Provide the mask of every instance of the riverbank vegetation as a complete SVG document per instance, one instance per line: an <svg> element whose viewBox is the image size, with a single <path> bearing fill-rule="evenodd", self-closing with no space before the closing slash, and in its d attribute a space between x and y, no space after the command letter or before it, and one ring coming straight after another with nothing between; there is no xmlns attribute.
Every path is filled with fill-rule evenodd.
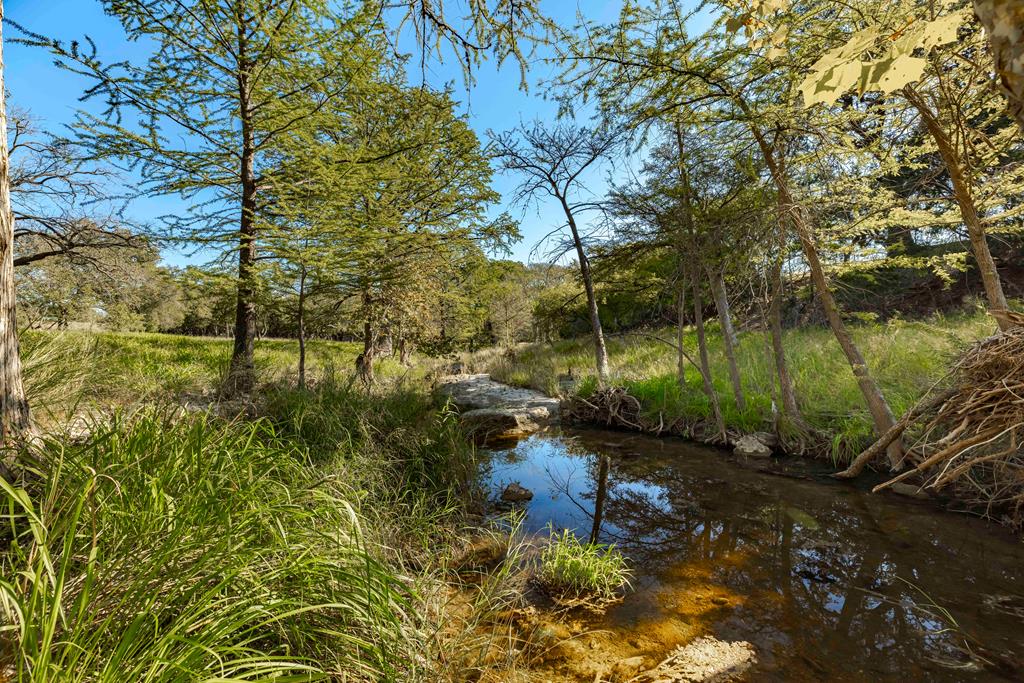
<svg viewBox="0 0 1024 683"><path fill-rule="evenodd" d="M569 416L732 446L745 434L762 449L828 456L851 477L869 466L957 499L1024 527L1024 413L1019 409L1024 287L1024 104L1020 2L716 0L696 6L676 0L623 3L619 16L552 19L541 0L474 0L458 11L436 0L96 0L126 50L2 15L6 41L75 81L53 109L77 108L72 121L47 123L7 102L40 90L35 82L5 82L0 50L0 514L0 679L89 681L150 680L474 680L517 660L518 641L485 661L519 594L507 587L525 561L514 532L482 519L473 450L451 409L431 399L435 375L482 366L503 380L570 397ZM446 64L469 90L487 59L520 69L523 97L541 91L551 115L484 127L453 84L431 71ZM627 577L622 558L597 546L557 532L542 561L550 582L608 597ZM538 263L510 259L531 210ZM501 551L461 575L475 536Z"/></svg>
<svg viewBox="0 0 1024 683"><path fill-rule="evenodd" d="M981 313L938 315L918 321L894 318L882 323L863 322L851 324L852 333L897 412L902 414L944 378L951 360L992 331L992 320ZM808 425L831 439L818 445L818 455L828 456L838 465L846 463L870 443L872 434L871 416L858 400L856 379L845 370L842 352L827 330L820 328L787 329L783 338L792 369L792 381ZM667 340L675 339L673 329L656 328L611 335L608 341L611 383L623 387L640 401L645 417L666 430L677 420L691 426L711 419L711 408L698 369L687 367L684 386L677 379L677 354ZM467 355L467 364L510 384L538 389L553 395L587 398L599 390L595 379L586 373L594 350L586 337L545 344L528 344L510 351L490 350ZM772 426L778 399L774 393L774 369L765 333L756 331L739 332L735 352L746 400L743 410L738 407L729 385L728 362L719 325L711 325L707 335L709 363L724 422L732 433L752 432ZM684 344L696 347L696 332L690 327L684 331Z"/></svg>

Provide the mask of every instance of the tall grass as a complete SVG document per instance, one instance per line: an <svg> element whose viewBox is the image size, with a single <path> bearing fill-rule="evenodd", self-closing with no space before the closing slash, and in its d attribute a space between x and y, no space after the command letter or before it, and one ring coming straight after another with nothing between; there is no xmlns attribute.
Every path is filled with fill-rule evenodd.
<svg viewBox="0 0 1024 683"><path fill-rule="evenodd" d="M472 465L472 455L451 415L435 413L425 396L410 390L372 397L339 383L322 380L315 391L270 390L260 419L227 421L204 414L182 415L181 410L151 408L96 424L86 444L45 441L32 456L30 473L19 482L0 481L5 552L0 555L0 671L24 681L432 680L418 595L420 581L406 571L444 553Z"/></svg>
<svg viewBox="0 0 1024 683"><path fill-rule="evenodd" d="M994 332L996 323L981 313L948 317L937 315L922 321L892 320L883 324L864 322L850 325L852 333L895 413L901 413L913 405L946 372L952 359L972 342ZM804 415L813 426L836 436L832 456L838 461L848 459L872 434L872 421L845 357L828 328L815 327L786 330L784 341L787 359ZM702 391L700 374L693 367L687 369L685 389L677 384L675 350L651 338L626 335L609 339L610 364L614 383L627 387L653 416L707 418L710 407ZM748 406L741 412L733 399L720 331L714 321L709 327L709 342L713 379L728 426L746 431L764 428L771 421L773 358L762 332L741 332L738 359ZM513 356L493 354L476 358L477 365L502 381L558 394L558 375L571 371L584 378L579 387L593 387L593 346L588 338L522 347ZM685 342L690 349L696 349L695 332L689 329ZM673 339L673 330L660 332L661 338Z"/></svg>
<svg viewBox="0 0 1024 683"><path fill-rule="evenodd" d="M302 451L280 439L267 422L222 424L204 416L177 421L153 412L127 423L117 422L96 433L89 444L75 447L53 442L44 445L37 479L23 489L3 481L9 550L3 559L2 605L9 631L19 645L13 666L20 681L247 680L288 674L303 679L344 669L366 677L391 676L402 667L399 647L400 615L409 605L398 580L367 551L345 484L309 471Z"/></svg>
<svg viewBox="0 0 1024 683"><path fill-rule="evenodd" d="M624 586L628 586L631 572L624 557L615 547L582 542L567 528L558 534L551 528L549 542L541 551L538 579L548 590L561 594L605 600L613 598Z"/></svg>

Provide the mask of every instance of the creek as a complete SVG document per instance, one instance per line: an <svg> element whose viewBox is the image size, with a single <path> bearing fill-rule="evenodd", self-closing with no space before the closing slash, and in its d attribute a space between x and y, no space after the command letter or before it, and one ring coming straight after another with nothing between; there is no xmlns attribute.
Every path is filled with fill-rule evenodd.
<svg viewBox="0 0 1024 683"><path fill-rule="evenodd" d="M523 523L527 532L546 535L548 525L588 538L596 526L598 542L615 545L628 558L635 575L623 600L599 616L586 616L588 632L603 633L619 657L642 656L653 665L672 649L702 635L753 644L759 661L745 681L965 681L1020 680L1024 649L1024 544L1008 531L982 519L936 509L936 505L890 494L872 495L864 489L831 480L825 465L804 460L745 461L727 453L677 440L592 429L553 428L522 440L486 449L481 475L495 498L508 483L518 483L534 492ZM595 526L595 507L604 512Z"/></svg>

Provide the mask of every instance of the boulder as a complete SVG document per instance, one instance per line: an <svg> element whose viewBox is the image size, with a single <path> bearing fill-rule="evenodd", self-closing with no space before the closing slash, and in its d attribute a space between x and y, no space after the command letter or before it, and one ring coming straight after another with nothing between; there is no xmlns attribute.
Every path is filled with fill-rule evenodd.
<svg viewBox="0 0 1024 683"><path fill-rule="evenodd" d="M460 413L460 420L467 433L477 441L482 442L496 439L515 438L527 435L537 430L539 426L528 412L519 411L502 408L481 408Z"/></svg>
<svg viewBox="0 0 1024 683"><path fill-rule="evenodd" d="M922 500L930 500L930 495L922 488L916 485L903 483L898 482L889 486L889 489L896 494Z"/></svg>
<svg viewBox="0 0 1024 683"><path fill-rule="evenodd" d="M734 445L734 454L739 456L750 457L769 457L772 453L771 448L760 440L756 435L750 434L742 437L737 440Z"/></svg>
<svg viewBox="0 0 1024 683"><path fill-rule="evenodd" d="M517 503L529 501L533 498L533 492L517 483L513 482L505 488L501 495L501 500L508 503Z"/></svg>
<svg viewBox="0 0 1024 683"><path fill-rule="evenodd" d="M779 438L775 433L762 431L752 433L752 435L769 448L774 449L779 448Z"/></svg>

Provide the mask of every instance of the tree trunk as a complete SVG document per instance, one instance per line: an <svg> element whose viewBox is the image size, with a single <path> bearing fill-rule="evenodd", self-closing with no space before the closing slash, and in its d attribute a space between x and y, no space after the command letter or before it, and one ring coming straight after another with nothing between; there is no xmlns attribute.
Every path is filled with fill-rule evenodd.
<svg viewBox="0 0 1024 683"><path fill-rule="evenodd" d="M703 319L702 302L699 280L694 273L692 277L692 290L694 302L694 313L704 392L709 400L712 413L718 431L723 441L727 440L725 424L716 392L713 385Z"/></svg>
<svg viewBox="0 0 1024 683"><path fill-rule="evenodd" d="M407 341L404 337L400 337L398 343L399 361L404 366L409 366L409 346Z"/></svg>
<svg viewBox="0 0 1024 683"><path fill-rule="evenodd" d="M14 257L14 219L10 202L10 168L9 163L2 41L2 32L0 32L0 445L9 446L22 440L31 430L29 409L23 386L17 323L16 318L16 296L13 261ZM3 19L3 4L0 0L0 24Z"/></svg>
<svg viewBox="0 0 1024 683"><path fill-rule="evenodd" d="M708 271L711 289L722 328L725 354L728 362L730 378L737 407L741 411L746 411L746 404L736 355L737 339L736 333L734 328L723 275L720 269L709 268Z"/></svg>
<svg viewBox="0 0 1024 683"><path fill-rule="evenodd" d="M770 300L769 305L769 322L773 354L774 358L784 412L790 420L803 424L803 418L800 411L784 351L781 309L783 293L782 268L782 258L780 253L772 267Z"/></svg>
<svg viewBox="0 0 1024 683"><path fill-rule="evenodd" d="M241 212L239 229L237 297L232 357L230 366L228 390L232 393L246 393L252 390L255 380L254 352L256 331L255 283L257 186L255 172L256 147L249 79L250 70L246 65L247 39L247 28L243 22L238 22L238 80L242 145L240 164L241 200Z"/></svg>
<svg viewBox="0 0 1024 683"><path fill-rule="evenodd" d="M376 350L376 342L375 333L372 321L372 301L368 291L364 291L363 298L365 320L364 321L363 332L364 350L357 359L357 368L360 378L367 387L372 386L375 380L374 373L374 365Z"/></svg>
<svg viewBox="0 0 1024 683"><path fill-rule="evenodd" d="M677 380L680 388L684 393L687 387L685 374L687 365L687 360L685 350L685 322L687 281L685 273L679 272L679 283L677 295L677 322L676 331L677 353Z"/></svg>
<svg viewBox="0 0 1024 683"><path fill-rule="evenodd" d="M304 315L306 292L305 286L307 274L304 265L300 272L298 304L298 335L299 351L298 384L300 389L304 390L306 387L306 338L304 320Z"/></svg>
<svg viewBox="0 0 1024 683"><path fill-rule="evenodd" d="M1024 29L1024 0L975 0L974 4L977 16L985 28L993 55L996 74L1002 89L1008 100L1008 112L1016 121L1024 134Z"/></svg>
<svg viewBox="0 0 1024 683"><path fill-rule="evenodd" d="M917 91L910 86L905 86L903 92L908 101L917 109L936 145L952 182L955 197L968 232L976 260L978 265L990 310L997 311L1008 310L1007 302L1002 288L1000 277L988 246L984 228L978 215L969 184L952 143L933 112ZM1003 318L997 318L1000 329L1005 330L1010 327L1009 321Z"/></svg>
<svg viewBox="0 0 1024 683"><path fill-rule="evenodd" d="M792 197L783 171L775 156L772 146L768 144L757 125L751 120L750 128L773 178L777 190L781 217L788 218L796 233L809 268L816 295L823 308L832 331L847 358L872 417L876 435L881 436L896 422L893 414L842 319L836 302L831 292L809 227L805 222L799 206ZM890 445L887 451L890 465L894 470L901 466L903 459L903 449L900 440Z"/></svg>
<svg viewBox="0 0 1024 683"><path fill-rule="evenodd" d="M609 376L609 366L608 357L589 261L585 253L575 220L571 210L564 198L560 198L573 237L585 290L595 345L595 359L599 382L602 386L608 383Z"/></svg>

